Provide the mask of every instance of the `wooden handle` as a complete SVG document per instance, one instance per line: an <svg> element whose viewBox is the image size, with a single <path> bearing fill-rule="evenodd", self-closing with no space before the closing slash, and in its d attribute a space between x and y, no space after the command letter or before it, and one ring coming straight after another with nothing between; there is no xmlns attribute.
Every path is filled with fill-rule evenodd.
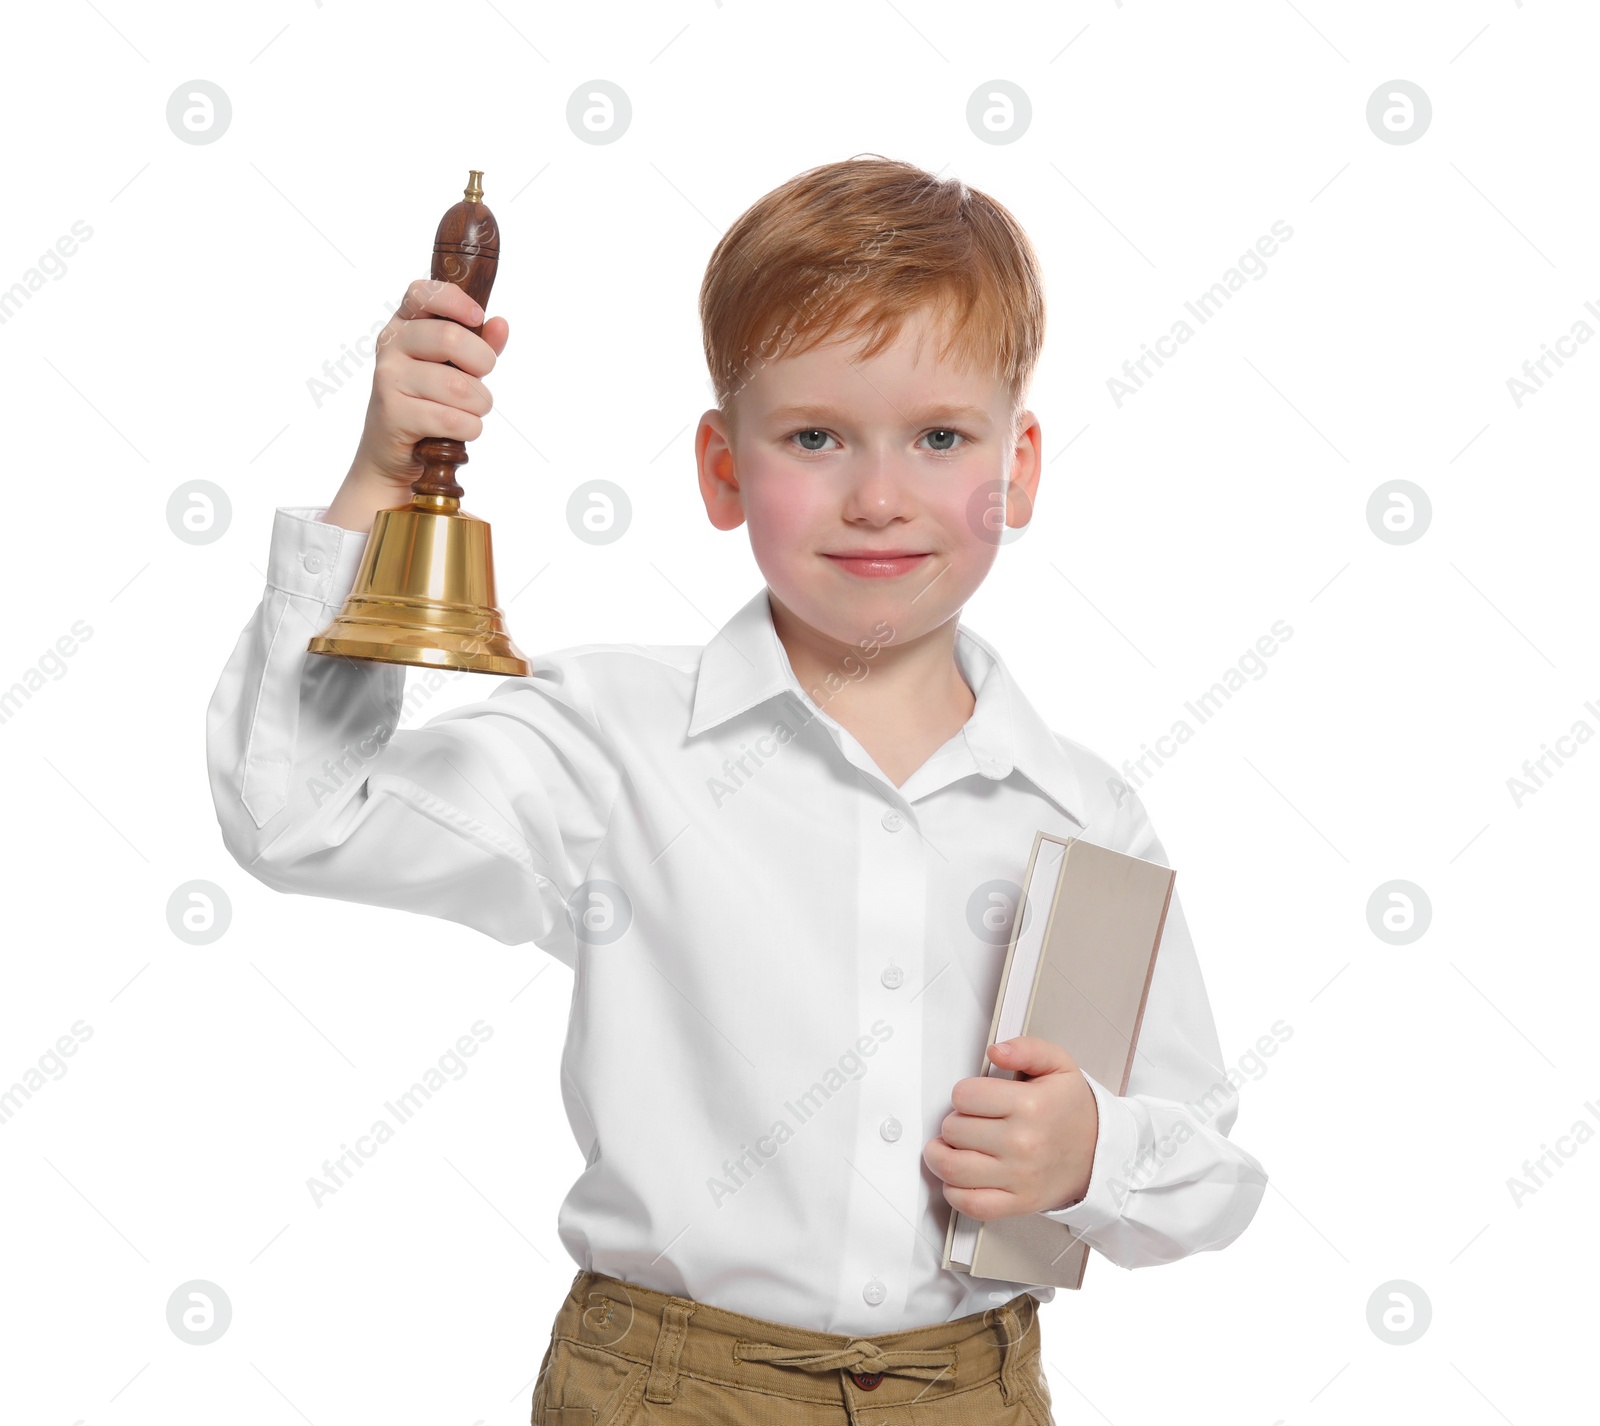
<svg viewBox="0 0 1600 1426"><path fill-rule="evenodd" d="M437 229L430 274L435 281L449 281L462 288L485 312L496 275L499 255L499 234L496 219L482 199L482 171L471 171L463 199L446 211ZM461 497L465 492L455 478L455 470L469 461L464 442L448 438L424 438L413 449L425 468L412 487L413 495ZM482 324L467 329L481 336Z"/></svg>

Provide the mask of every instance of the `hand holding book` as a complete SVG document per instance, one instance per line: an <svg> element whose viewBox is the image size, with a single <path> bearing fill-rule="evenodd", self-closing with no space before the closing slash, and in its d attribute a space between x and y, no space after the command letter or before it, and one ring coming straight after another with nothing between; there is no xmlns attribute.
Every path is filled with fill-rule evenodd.
<svg viewBox="0 0 1600 1426"><path fill-rule="evenodd" d="M940 1135L924 1145L923 1160L944 1184L944 1196L954 1209L983 1221L1068 1207L1086 1195L1097 1140L1098 1114L1095 1099L1075 1060L1064 1047L1037 1036L1023 1035L987 1047L988 1058L998 1069L1016 1072L1016 1079L987 1075L958 1080L951 1094L952 1112L941 1122Z"/></svg>
<svg viewBox="0 0 1600 1426"><path fill-rule="evenodd" d="M958 1082L952 1099L958 1114L948 1117L924 1154L951 1202L942 1267L978 1276L1078 1289L1089 1249L1075 1230L1045 1214L1071 1207L1089 1194L1099 1137L1098 1089L1125 1095L1176 873L1169 868L1074 837L1064 838L1040 830L1035 837L1012 930L984 1061L976 1078ZM1015 1051L996 1051L1011 1040L1023 1042Z"/></svg>

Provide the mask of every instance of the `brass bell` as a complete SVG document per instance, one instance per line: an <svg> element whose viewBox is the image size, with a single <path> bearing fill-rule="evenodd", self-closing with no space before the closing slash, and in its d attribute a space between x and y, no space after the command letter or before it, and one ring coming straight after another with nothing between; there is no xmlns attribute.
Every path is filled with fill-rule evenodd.
<svg viewBox="0 0 1600 1426"><path fill-rule="evenodd" d="M437 669L526 676L531 665L509 636L496 597L489 524L459 508L463 489L455 480L455 470L469 461L464 443L449 438L425 438L414 448L424 467L408 505L378 511L351 591L338 616L307 644L309 652ZM464 199L448 209L437 230L431 268L432 279L458 284L485 310L497 270L499 235L494 215L482 201L482 171L471 171Z"/></svg>

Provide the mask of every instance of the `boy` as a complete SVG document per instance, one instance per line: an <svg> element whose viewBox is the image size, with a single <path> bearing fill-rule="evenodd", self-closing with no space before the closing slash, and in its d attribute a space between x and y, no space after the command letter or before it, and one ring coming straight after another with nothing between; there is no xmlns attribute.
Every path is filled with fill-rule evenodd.
<svg viewBox="0 0 1600 1426"><path fill-rule="evenodd" d="M657 1418L830 1425L916 1401L912 1419L940 1424L1051 1422L1036 1312L1055 1292L941 1270L947 1214L1047 1213L1126 1268L1226 1246L1249 1223L1265 1187L1262 1166L1226 1138L1237 1112L1181 904L1172 901L1126 1097L1081 1074L1065 1048L1029 1036L986 1052L1019 1079L972 1074L990 1022L1008 931L987 913L1013 899L1038 828L1167 863L1147 816L1101 757L1047 729L988 642L958 624L962 608L994 563L1001 527L1026 524L1040 477L1040 423L1022 404L1044 333L1043 285L1029 240L1002 206L957 182L871 155L803 172L752 206L716 246L700 293L705 349L719 397L695 436L700 494L717 529L746 526L765 584L704 648L591 643L534 658L533 672L417 729L396 732L404 670L305 654L305 642L343 603L376 509L405 502L421 436L476 437L491 400L482 382L509 336L458 290L418 282L385 334L358 456L328 510L281 508L274 523L267 590L208 709L209 770L225 843L243 867L274 888L412 910L468 924L509 945L531 940L575 971L561 1090L586 1166L562 1204L558 1231L580 1269L554 1323L534 1392L533 1423L634 1426Z"/></svg>

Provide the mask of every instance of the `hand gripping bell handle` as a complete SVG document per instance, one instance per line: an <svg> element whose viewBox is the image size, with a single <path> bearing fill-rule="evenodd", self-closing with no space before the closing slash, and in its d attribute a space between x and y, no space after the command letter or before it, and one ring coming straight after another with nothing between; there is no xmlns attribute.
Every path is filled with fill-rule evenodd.
<svg viewBox="0 0 1600 1426"><path fill-rule="evenodd" d="M430 274L434 281L450 282L462 288L485 312L498 269L499 235L496 219L482 199L482 171L471 171L463 199L446 211L437 229ZM412 487L413 496L459 498L465 493L455 478L456 468L469 462L466 447L460 440L430 436L417 442L413 450L425 468ZM482 324L467 329L481 336Z"/></svg>

